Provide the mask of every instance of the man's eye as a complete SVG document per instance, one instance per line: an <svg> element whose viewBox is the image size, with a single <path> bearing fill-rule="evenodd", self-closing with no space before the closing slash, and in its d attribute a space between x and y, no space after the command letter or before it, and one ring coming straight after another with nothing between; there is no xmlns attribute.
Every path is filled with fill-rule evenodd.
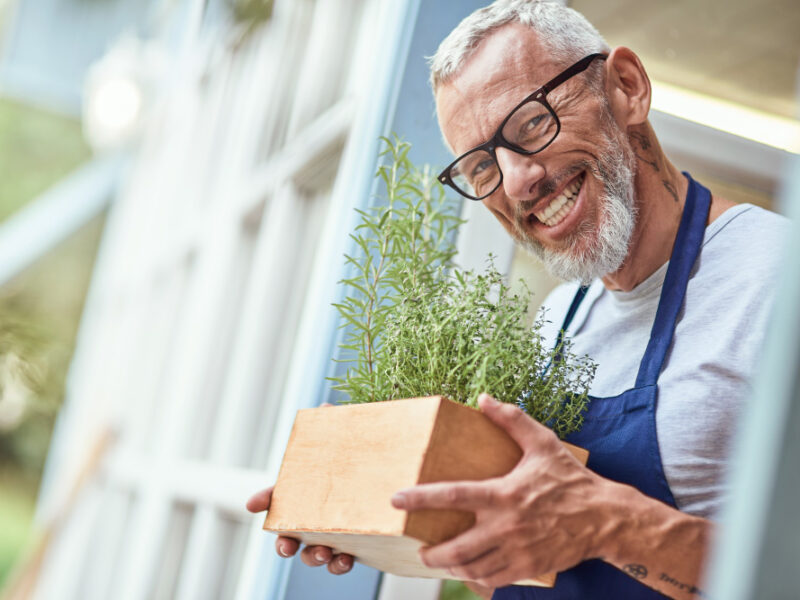
<svg viewBox="0 0 800 600"><path fill-rule="evenodd" d="M472 178L475 179L493 166L494 162L490 159L486 159L476 164L471 173Z"/></svg>
<svg viewBox="0 0 800 600"><path fill-rule="evenodd" d="M525 123L524 130L526 131L530 131L538 127L545 118L545 115L539 115L530 119Z"/></svg>

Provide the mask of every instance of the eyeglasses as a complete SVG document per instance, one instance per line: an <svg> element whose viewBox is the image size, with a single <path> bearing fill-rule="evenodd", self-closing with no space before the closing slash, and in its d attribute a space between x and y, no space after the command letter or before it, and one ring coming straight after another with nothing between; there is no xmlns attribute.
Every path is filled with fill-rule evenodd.
<svg viewBox="0 0 800 600"><path fill-rule="evenodd" d="M555 112L546 99L547 94L572 77L586 70L596 58L606 59L608 54L596 53L585 57L543 85L519 103L502 122L493 136L487 141L456 158L438 177L440 182L450 186L460 194L472 200L483 200L499 188L504 179L497 160L496 149L502 147L524 155L531 155L542 151L554 141L560 131L561 125Z"/></svg>

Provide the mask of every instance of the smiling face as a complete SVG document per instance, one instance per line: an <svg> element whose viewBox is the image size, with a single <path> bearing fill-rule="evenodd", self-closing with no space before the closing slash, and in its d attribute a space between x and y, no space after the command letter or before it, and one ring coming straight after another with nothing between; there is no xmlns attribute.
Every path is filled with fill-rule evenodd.
<svg viewBox="0 0 800 600"><path fill-rule="evenodd" d="M539 154L525 156L502 147L496 150L498 163L503 174L503 185L483 202L514 238L542 259L548 270L562 279L587 281L617 270L625 259L634 225L633 190L635 155L622 129L614 119L605 98L589 82L591 69L561 85L546 97L561 121L561 131L553 143ZM522 99L563 70L567 65L553 63L533 32L522 25L510 24L499 29L484 40L455 78L440 86L436 95L439 123L451 148L458 155L489 139L506 116Z"/></svg>

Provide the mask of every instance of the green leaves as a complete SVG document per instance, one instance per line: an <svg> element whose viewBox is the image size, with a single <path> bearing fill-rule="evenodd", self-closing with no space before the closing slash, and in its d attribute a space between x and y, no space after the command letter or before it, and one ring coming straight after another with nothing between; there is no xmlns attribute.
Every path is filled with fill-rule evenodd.
<svg viewBox="0 0 800 600"><path fill-rule="evenodd" d="M540 332L544 322L541 313L532 327L526 324L530 293L514 294L490 260L488 267L482 275L453 268L454 232L462 222L455 214L456 206L446 201L443 189L428 168L418 169L408 161L409 143L385 139L387 163L377 170L387 189L387 205L359 213L363 219L352 236L364 257L345 257L355 274L341 282L348 288L348 297L336 306L347 330L340 348L352 354L346 375L333 379L335 388L348 394L351 402L369 402L440 394L475 407L479 395L486 391L500 400L520 405L528 414L555 430L562 437L580 427L595 366L588 358L572 355L568 340L560 347L561 360L554 360L555 352L546 346Z"/></svg>
<svg viewBox="0 0 800 600"><path fill-rule="evenodd" d="M387 317L409 288L423 281L431 281L436 273L444 272L455 252L450 240L460 222L445 197L443 190L428 169L416 169L408 159L409 143L384 139L387 147L381 155L387 159L377 173L386 186L387 205L358 211L361 221L351 236L361 255L344 257L354 273L341 282L348 288L348 297L336 306L346 327L342 348L354 352L356 356L344 378L334 378L335 388L347 392L353 402L362 402L386 399L386 382L375 370Z"/></svg>

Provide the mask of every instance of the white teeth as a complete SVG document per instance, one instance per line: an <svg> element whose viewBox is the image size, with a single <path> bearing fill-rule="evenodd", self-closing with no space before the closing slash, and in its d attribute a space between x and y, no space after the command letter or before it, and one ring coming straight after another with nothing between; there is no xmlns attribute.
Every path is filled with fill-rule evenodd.
<svg viewBox="0 0 800 600"><path fill-rule="evenodd" d="M565 189L560 195L552 200L549 205L539 212L534 213L538 220L549 227L551 227L561 222L566 216L574 205L575 200L585 177L582 176Z"/></svg>

